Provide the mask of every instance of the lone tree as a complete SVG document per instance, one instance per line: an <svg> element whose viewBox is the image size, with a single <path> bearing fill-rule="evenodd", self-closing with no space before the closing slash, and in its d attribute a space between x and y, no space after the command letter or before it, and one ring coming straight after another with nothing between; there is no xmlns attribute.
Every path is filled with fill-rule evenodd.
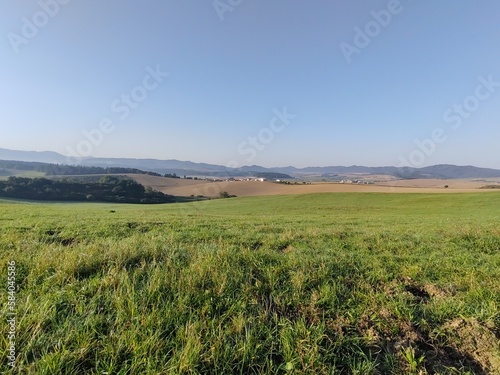
<svg viewBox="0 0 500 375"><path fill-rule="evenodd" d="M232 198L237 196L235 195L230 195L227 191L223 191L219 193L219 197L222 198Z"/></svg>

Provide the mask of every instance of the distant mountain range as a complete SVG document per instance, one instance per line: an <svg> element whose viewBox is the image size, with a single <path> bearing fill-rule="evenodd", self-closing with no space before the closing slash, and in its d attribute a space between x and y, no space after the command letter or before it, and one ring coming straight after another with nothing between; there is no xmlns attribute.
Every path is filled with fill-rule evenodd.
<svg viewBox="0 0 500 375"><path fill-rule="evenodd" d="M47 151L42 152L11 150L0 148L0 160L11 160L62 164L76 164L88 166L134 168L163 174L168 173L175 173L180 176L184 175L195 176L240 176L253 175L259 173L283 173L298 178L310 176L332 178L355 174L376 175L387 175L402 179L431 178L459 179L466 178L495 178L500 177L500 170L470 166L460 166L444 164L420 168L387 166L383 167L348 166L334 166L297 168L292 166L286 167L267 168L255 165L238 168L228 168L224 166L204 163L196 163L188 161L148 159L118 158L85 158L77 163L73 163L65 156L55 152Z"/></svg>

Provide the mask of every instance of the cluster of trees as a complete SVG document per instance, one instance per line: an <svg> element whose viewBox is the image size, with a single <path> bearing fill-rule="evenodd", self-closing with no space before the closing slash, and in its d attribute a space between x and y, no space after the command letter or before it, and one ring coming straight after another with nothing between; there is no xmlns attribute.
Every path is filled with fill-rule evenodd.
<svg viewBox="0 0 500 375"><path fill-rule="evenodd" d="M93 201L127 203L168 203L176 201L174 197L148 188L128 178L109 176L104 176L96 183L82 182L78 182L66 180L59 181L42 178L37 178L33 179L29 178L11 177L5 181L0 181L0 196L5 197L23 199L58 201Z"/></svg>
<svg viewBox="0 0 500 375"><path fill-rule="evenodd" d="M0 169L6 169L26 171L33 171L42 172L48 175L77 175L100 174L146 174L160 177L163 175L153 172L147 172L134 168L108 167L107 168L90 166L74 165L65 165L45 163L34 162L12 161L0 160Z"/></svg>
<svg viewBox="0 0 500 375"><path fill-rule="evenodd" d="M167 173L163 175L163 177L174 178L180 178L180 176L177 176L176 173ZM160 174L159 176L161 176ZM185 176L184 177L185 179Z"/></svg>
<svg viewBox="0 0 500 375"><path fill-rule="evenodd" d="M289 185L300 185L311 184L310 182L306 182L306 181L299 182L295 181L296 182L284 181L277 181L276 183L280 184Z"/></svg>
<svg viewBox="0 0 500 375"><path fill-rule="evenodd" d="M223 191L219 193L219 197L222 198L230 198L237 197L236 195L232 195L230 194L226 191Z"/></svg>

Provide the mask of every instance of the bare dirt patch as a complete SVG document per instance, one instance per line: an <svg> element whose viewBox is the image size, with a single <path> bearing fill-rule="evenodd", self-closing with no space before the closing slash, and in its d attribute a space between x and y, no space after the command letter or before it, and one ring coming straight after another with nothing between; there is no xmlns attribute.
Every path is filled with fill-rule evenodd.
<svg viewBox="0 0 500 375"><path fill-rule="evenodd" d="M500 334L494 326L487 326L473 319L458 318L432 330L428 327L416 325L407 320L403 320L388 309L384 308L377 313L383 324L372 322L372 315L361 318L356 328L360 335L366 339L374 348L374 353L381 349L394 355L397 359L400 368L405 369L405 373L434 374L470 373L477 374L500 374ZM411 304L424 305L435 299L449 298L454 294L453 289L443 288L433 284L420 284L408 277L391 281L380 289L390 298L395 298L402 293L407 295ZM406 357L407 352L412 352L415 359L422 358L422 362L418 366L418 372L411 368Z"/></svg>
<svg viewBox="0 0 500 375"><path fill-rule="evenodd" d="M472 358L481 368L485 374L500 374L500 344L499 333L493 329L480 324L476 319L468 319L458 318L445 324L443 328L450 336L455 338L452 343L459 354Z"/></svg>
<svg viewBox="0 0 500 375"><path fill-rule="evenodd" d="M439 342L429 336L429 333L407 321L400 321L396 323L396 318L392 316L398 329L399 333L396 337L377 332L373 337L384 337L379 344L389 352L394 353L399 363L400 368L406 369L407 373L414 373L404 353L411 350L415 359L422 358L422 362L419 366L419 374L470 373L482 375L498 374L498 364L495 364L495 354L498 359L498 349L494 348L494 343L491 336L487 337L482 336L476 337L476 341L470 338L475 335L476 329L484 329L478 323L471 332L466 329L457 335L457 331L446 328L448 324L444 327L445 336L447 341L446 345L439 344ZM367 332L373 331L373 327L369 327Z"/></svg>

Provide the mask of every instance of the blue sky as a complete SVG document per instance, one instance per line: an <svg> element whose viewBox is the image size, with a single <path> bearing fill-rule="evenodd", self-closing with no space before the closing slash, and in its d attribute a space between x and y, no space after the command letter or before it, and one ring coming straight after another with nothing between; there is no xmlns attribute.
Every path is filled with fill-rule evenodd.
<svg viewBox="0 0 500 375"><path fill-rule="evenodd" d="M281 166L369 165L406 165L419 166L446 163L500 168L498 148L500 136L500 27L500 2L495 0L389 1L292 0L148 1L45 0L25 2L6 0L0 6L0 117L1 131L0 147L25 150L50 150L84 156L178 159L219 164ZM275 113L287 113L284 123ZM152 71L161 76L155 81Z"/></svg>

